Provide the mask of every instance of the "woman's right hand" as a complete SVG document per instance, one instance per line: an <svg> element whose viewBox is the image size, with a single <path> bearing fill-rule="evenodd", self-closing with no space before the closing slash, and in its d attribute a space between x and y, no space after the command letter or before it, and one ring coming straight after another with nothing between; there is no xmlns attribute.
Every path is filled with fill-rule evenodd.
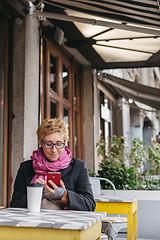
<svg viewBox="0 0 160 240"><path fill-rule="evenodd" d="M39 177L39 178L35 180L35 183L39 183L43 185L44 186L46 182L46 181Z"/></svg>

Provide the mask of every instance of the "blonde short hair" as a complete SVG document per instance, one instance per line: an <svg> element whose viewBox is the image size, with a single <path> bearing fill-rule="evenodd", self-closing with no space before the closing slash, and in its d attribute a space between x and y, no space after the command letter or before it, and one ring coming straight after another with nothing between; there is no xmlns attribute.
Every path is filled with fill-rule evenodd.
<svg viewBox="0 0 160 240"><path fill-rule="evenodd" d="M37 130L37 135L39 144L43 145L42 144L42 142L46 135L47 135L57 132L61 132L64 136L64 141L66 142L68 138L68 129L66 124L64 120L62 119L56 118L52 118L54 119L46 119L42 121Z"/></svg>

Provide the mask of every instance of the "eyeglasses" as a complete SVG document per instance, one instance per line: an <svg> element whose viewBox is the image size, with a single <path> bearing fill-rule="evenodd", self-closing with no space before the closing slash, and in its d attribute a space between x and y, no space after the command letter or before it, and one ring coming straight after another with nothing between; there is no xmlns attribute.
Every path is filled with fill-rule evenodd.
<svg viewBox="0 0 160 240"><path fill-rule="evenodd" d="M65 143L63 142L58 142L54 143L50 142L46 142L42 141L45 147L45 148L50 149L54 147L55 145L56 149L62 149L65 145Z"/></svg>

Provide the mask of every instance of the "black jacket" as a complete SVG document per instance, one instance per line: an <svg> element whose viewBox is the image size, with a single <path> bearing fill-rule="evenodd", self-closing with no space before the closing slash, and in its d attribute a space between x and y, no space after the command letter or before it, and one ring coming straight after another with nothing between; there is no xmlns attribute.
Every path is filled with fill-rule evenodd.
<svg viewBox="0 0 160 240"><path fill-rule="evenodd" d="M89 181L87 169L84 161L74 158L72 158L70 165L65 169L60 170L61 174L61 178L63 181L68 192L69 201L69 205L66 207L73 210L88 211L94 211L95 209L95 203L92 191L90 182ZM27 206L27 186L31 181L35 174L35 173L32 166L32 160L27 160L29 161L22 162L18 171L14 185L14 191L12 197L11 204L10 202L10 207L19 207L26 208Z"/></svg>

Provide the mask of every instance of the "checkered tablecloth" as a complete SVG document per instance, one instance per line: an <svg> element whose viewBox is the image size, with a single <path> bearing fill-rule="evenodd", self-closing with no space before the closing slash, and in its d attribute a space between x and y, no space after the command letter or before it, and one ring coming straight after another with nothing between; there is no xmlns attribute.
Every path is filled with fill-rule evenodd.
<svg viewBox="0 0 160 240"><path fill-rule="evenodd" d="M46 228L63 229L84 230L88 228L100 220L102 220L106 215L106 213L98 212L79 211L65 210L41 210L40 213L29 213L27 209L23 208L6 208L8 209L4 209L0 210L0 226L5 226L26 227L33 227Z"/></svg>

